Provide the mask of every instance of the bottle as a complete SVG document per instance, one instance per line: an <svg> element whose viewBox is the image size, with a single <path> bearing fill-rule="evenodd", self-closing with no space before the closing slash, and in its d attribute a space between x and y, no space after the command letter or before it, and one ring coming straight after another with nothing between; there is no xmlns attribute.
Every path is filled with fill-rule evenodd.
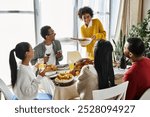
<svg viewBox="0 0 150 117"><path fill-rule="evenodd" d="M120 67L121 69L125 69L126 67L126 57L123 55L125 54L123 54L120 60Z"/></svg>

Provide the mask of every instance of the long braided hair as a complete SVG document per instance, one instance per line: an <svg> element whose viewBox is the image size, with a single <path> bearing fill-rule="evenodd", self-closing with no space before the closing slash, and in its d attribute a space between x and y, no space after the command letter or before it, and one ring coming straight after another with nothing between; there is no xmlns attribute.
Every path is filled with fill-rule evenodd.
<svg viewBox="0 0 150 117"><path fill-rule="evenodd" d="M111 86L114 86L115 85L114 80L114 74L112 62L112 54L113 48L110 42L108 41L103 40L99 40L96 46L94 53L94 65L98 75L98 81L99 89L102 89L107 88Z"/></svg>

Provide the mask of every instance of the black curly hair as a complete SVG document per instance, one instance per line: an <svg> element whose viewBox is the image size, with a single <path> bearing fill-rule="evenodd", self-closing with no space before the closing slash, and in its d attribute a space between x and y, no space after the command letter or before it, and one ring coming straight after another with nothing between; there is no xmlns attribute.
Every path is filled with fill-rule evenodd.
<svg viewBox="0 0 150 117"><path fill-rule="evenodd" d="M78 14L79 18L82 19L82 16L87 13L90 14L91 17L93 17L93 11L90 7L86 6L84 7L79 9Z"/></svg>
<svg viewBox="0 0 150 117"><path fill-rule="evenodd" d="M145 47L143 41L139 38L128 38L127 41L129 43L128 50L134 54L134 55L138 57L142 56L145 50Z"/></svg>
<svg viewBox="0 0 150 117"><path fill-rule="evenodd" d="M47 30L51 29L51 27L46 25L47 26L43 26L40 31L41 36L45 39L46 39L46 35L50 34L49 33L49 31Z"/></svg>

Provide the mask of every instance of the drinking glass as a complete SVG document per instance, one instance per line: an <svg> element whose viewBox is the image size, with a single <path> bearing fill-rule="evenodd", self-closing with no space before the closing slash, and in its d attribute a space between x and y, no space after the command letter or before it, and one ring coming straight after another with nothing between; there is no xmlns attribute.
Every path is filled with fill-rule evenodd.
<svg viewBox="0 0 150 117"><path fill-rule="evenodd" d="M38 64L39 71L43 71L45 69L46 65L44 63L44 59L43 58L39 58L38 60L39 66Z"/></svg>
<svg viewBox="0 0 150 117"><path fill-rule="evenodd" d="M74 63L71 61L69 61L69 69L72 70L74 69Z"/></svg>
<svg viewBox="0 0 150 117"><path fill-rule="evenodd" d="M51 54L50 50L46 50L45 53L45 55L49 57Z"/></svg>

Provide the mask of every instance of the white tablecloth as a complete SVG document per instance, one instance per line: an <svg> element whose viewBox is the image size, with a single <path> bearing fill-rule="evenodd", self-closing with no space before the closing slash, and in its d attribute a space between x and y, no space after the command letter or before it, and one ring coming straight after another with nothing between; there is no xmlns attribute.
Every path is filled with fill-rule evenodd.
<svg viewBox="0 0 150 117"><path fill-rule="evenodd" d="M76 82L71 85L69 86L55 86L54 96L53 99L56 100L66 100L73 99L77 97L79 97L79 95L76 88Z"/></svg>
<svg viewBox="0 0 150 117"><path fill-rule="evenodd" d="M114 69L114 73L115 75L118 74L126 74L124 73L128 70L127 69L123 69L115 67Z"/></svg>
<svg viewBox="0 0 150 117"><path fill-rule="evenodd" d="M76 84L76 83L75 81L72 85L68 86L58 86L54 84L54 83L50 78L46 77L41 81L42 89L44 90L48 93L52 95L54 101L55 100L66 100L73 99L77 97L79 97L79 95L77 91Z"/></svg>

